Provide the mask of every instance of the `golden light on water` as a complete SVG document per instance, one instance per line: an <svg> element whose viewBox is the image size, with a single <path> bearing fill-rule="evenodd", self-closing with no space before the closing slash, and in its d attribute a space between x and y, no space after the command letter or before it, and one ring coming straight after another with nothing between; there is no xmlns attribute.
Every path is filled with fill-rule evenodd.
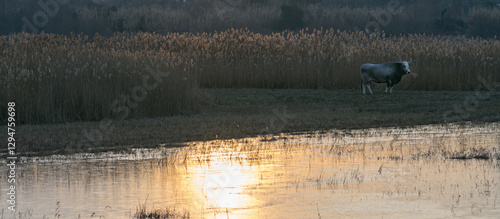
<svg viewBox="0 0 500 219"><path fill-rule="evenodd" d="M40 200L60 200L62 218L69 218L73 215L89 215L101 208L102 215L108 218L131 218L137 204L147 212L168 211L178 216L188 215L192 218L272 218L389 217L403 218L419 216L449 218L454 216L472 218L493 218L500 213L498 206L499 188L498 153L500 124L469 128L439 127L426 126L407 130L374 130L367 133L352 133L337 141L338 135L298 135L275 141L262 141L258 139L230 140L196 143L177 152L176 158L107 162L43 163L21 164L24 179L19 186L25 191L19 194L20 200L35 200L38 206L29 203L24 206L33 206L34 217L39 218L54 213L54 203ZM150 150L151 155L157 155L159 150ZM20 208L21 213L30 210L26 208ZM143 154L150 153L146 149Z"/></svg>
<svg viewBox="0 0 500 219"><path fill-rule="evenodd" d="M191 181L189 184L193 193L202 204L208 209L212 209L215 211L226 210L223 212L218 212L225 215L238 210L244 210L258 205L258 201L248 193L247 188L255 187L259 182L259 171L257 167L243 164L239 162L231 161L228 157L221 153L213 153L208 155L209 158L205 164L201 165L194 165L190 166L188 171L192 173Z"/></svg>

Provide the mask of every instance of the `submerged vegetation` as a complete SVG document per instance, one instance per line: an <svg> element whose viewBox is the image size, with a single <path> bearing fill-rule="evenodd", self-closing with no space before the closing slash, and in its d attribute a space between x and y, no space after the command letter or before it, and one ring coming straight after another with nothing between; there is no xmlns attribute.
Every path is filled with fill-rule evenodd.
<svg viewBox="0 0 500 219"><path fill-rule="evenodd" d="M138 148L126 153L104 153L90 159L71 155L67 156L44 157L36 162L24 163L22 187L31 192L34 181L43 190L33 197L44 197L51 192L49 185L57 181L59 190L72 189L72 194L59 194L69 208L61 209L60 217L68 217L72 214L88 215L91 210L100 209L94 218L101 217L114 218L125 213L135 218L180 218L223 217L233 218L237 215L271 215L306 218L319 210L322 215L352 217L374 213L386 215L431 216L437 212L442 215L485 217L498 215L499 159L499 123L461 125L451 124L417 126L410 128L371 128L360 130L335 130L259 136L249 138L191 142L180 148ZM454 156L475 156L476 152L487 154L487 158L460 160ZM52 213L53 209L39 209L31 215ZM106 196L88 197L89 190L95 193L106 191ZM295 212L279 212L285 208L295 208ZM415 203L426 204L417 210ZM137 206L134 202L146 199ZM72 197L83 197L75 202ZM93 206L79 204L90 202ZM354 209L347 206L362 206ZM392 208L396 204L402 208ZM126 199L122 197L126 190ZM276 197L281 197L278 203Z"/></svg>
<svg viewBox="0 0 500 219"><path fill-rule="evenodd" d="M119 34L110 37L77 35L68 36L49 34L18 34L0 37L1 58L0 63L0 100L5 101L15 101L19 106L17 120L21 123L54 123L74 121L94 121L109 118L130 118L155 117L199 111L201 101L208 98L199 88L324 88L331 89L360 88L359 65L368 62L373 63L413 59L411 70L413 77L408 77L396 86L396 90L492 90L483 83L497 83L500 79L500 74L494 74L500 61L500 41L495 39L484 40L459 36L445 37L416 34L412 35L388 36L382 33L348 32L329 29L325 30L304 30L296 32L287 31L266 35L243 30L230 30L222 32L194 34L188 33L174 33L163 35L153 33ZM4 112L7 103L1 102L0 111ZM5 120L6 113L2 113L0 119Z"/></svg>

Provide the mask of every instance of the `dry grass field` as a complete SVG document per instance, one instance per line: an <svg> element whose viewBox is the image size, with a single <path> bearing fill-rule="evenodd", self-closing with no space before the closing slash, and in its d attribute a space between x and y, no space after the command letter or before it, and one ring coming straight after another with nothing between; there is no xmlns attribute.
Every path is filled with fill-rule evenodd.
<svg viewBox="0 0 500 219"><path fill-rule="evenodd" d="M331 30L304 30L296 32L287 31L266 35L243 30L231 30L220 32L196 34L186 33L174 33L162 35L152 33L118 34L111 37L75 35L69 36L49 34L20 34L0 37L1 58L0 63L0 111L5 112L8 101L15 101L17 106L17 122L31 124L82 121L96 121L107 118L116 119L155 117L196 112L200 110L200 103L208 95L199 88L291 88L324 89L356 89L360 87L359 65L368 62L374 63L412 59L411 76L406 76L400 84L396 85L395 90L429 90L468 91L479 89L487 90L483 82L499 82L498 66L500 59L500 41L496 39L483 39L463 37L416 35L387 36L383 33L348 32ZM7 114L1 113L0 120L5 121Z"/></svg>

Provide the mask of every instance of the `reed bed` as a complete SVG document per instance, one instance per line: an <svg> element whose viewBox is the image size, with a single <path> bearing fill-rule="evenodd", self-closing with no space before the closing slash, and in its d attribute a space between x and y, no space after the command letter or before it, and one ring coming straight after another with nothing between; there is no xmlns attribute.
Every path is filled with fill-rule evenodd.
<svg viewBox="0 0 500 219"><path fill-rule="evenodd" d="M116 34L110 37L77 35L67 36L41 33L37 35L21 34L0 37L1 58L0 63L0 111L6 112L7 101L16 101L19 122L26 123L53 123L69 121L91 121L109 118L155 117L196 111L204 96L198 87L259 88L318 88L339 89L360 88L359 66L365 62L377 63L413 59L411 70L413 76L406 76L396 89L429 90L464 90L485 89L484 81L491 83L500 81L500 75L496 74L500 58L500 40L469 38L462 36L449 37L432 36L420 34L393 36L388 36L383 33L348 32L331 29L288 31L264 35L241 29L222 32L193 34L189 33L174 33L163 35L152 33ZM156 78L157 74L163 74L168 72L168 76ZM5 120L6 113L1 113L1 119Z"/></svg>
<svg viewBox="0 0 500 219"><path fill-rule="evenodd" d="M421 34L393 36L388 36L382 33L349 32L330 29L308 31L307 29L297 32L287 31L266 35L251 32L247 30L231 30L219 33L194 35L190 34L178 35L190 42L171 41L170 45L174 51L184 51L194 55L195 64L193 69L202 87L247 87L270 88L360 88L359 66L366 62L377 63L413 59L412 66L413 76L404 79L397 89L439 90L472 90L478 87L481 77L490 81L500 81L499 75L495 74L500 58L500 41L494 39L486 40L461 36L451 37L430 36Z"/></svg>
<svg viewBox="0 0 500 219"><path fill-rule="evenodd" d="M67 36L41 33L36 35L22 34L0 37L0 47L2 52L0 64L1 105L3 111L8 101L16 101L17 121L21 123L53 123L69 121L93 121L108 118L128 118L171 115L197 109L198 85L186 68L190 68L183 59L182 54L176 54L166 51L151 51L145 43L150 39L139 36L128 36L128 42L125 36L106 38L97 35L92 38L81 35ZM140 48L135 48L135 44L141 44Z"/></svg>

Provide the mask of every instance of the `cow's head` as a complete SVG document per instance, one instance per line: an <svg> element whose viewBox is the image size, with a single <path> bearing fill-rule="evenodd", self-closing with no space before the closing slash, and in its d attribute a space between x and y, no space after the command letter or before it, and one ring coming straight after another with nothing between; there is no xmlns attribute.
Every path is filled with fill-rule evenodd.
<svg viewBox="0 0 500 219"><path fill-rule="evenodd" d="M411 61L411 58L409 62L405 61L401 62L402 66L402 70L406 73L404 74L410 74L411 72L409 67L410 67L412 59Z"/></svg>

